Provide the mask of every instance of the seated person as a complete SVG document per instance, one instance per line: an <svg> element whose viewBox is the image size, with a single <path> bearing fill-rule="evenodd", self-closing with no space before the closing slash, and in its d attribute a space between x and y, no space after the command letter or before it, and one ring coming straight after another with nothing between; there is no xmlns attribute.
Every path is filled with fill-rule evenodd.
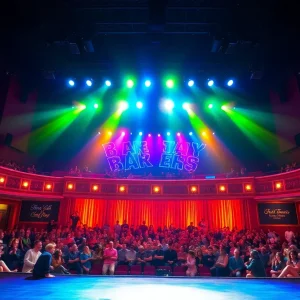
<svg viewBox="0 0 300 300"><path fill-rule="evenodd" d="M52 273L57 274L70 274L67 269L63 266L64 262L64 260L62 256L62 251L60 249L56 249L52 257L52 263L53 269Z"/></svg>
<svg viewBox="0 0 300 300"><path fill-rule="evenodd" d="M82 274L82 270L80 260L80 253L76 244L75 243L70 247L69 252L68 259L68 263L67 265L69 270L73 270L77 272L77 274Z"/></svg>
<svg viewBox="0 0 300 300"><path fill-rule="evenodd" d="M42 243L42 242L38 240L34 242L34 248L27 251L24 258L24 262L22 272L25 273L31 273L33 270L34 266L36 263L40 255L41 255Z"/></svg>
<svg viewBox="0 0 300 300"><path fill-rule="evenodd" d="M189 250L191 251L188 252L187 259L185 266L187 266L186 276L187 275L192 277L196 275L197 273L196 259L194 251Z"/></svg>
<svg viewBox="0 0 300 300"><path fill-rule="evenodd" d="M288 277L292 277L296 278L300 277L299 275L300 269L300 261L298 257L298 254L296 250L289 251L287 264L286 266L278 277L279 278Z"/></svg>
<svg viewBox="0 0 300 300"><path fill-rule="evenodd" d="M135 249L133 245L131 245L129 250L127 251L125 256L126 258L126 262L127 262L129 266L134 265L136 262L136 251L133 249Z"/></svg>
<svg viewBox="0 0 300 300"><path fill-rule="evenodd" d="M80 258L81 264L85 274L89 274L90 271L92 266L91 261L92 260L93 260L91 252L88 246L85 246L82 253L80 254Z"/></svg>
<svg viewBox="0 0 300 300"><path fill-rule="evenodd" d="M169 248L165 251L164 256L165 265L170 266L173 268L176 263L178 258L177 253L174 248L173 244L170 243L169 246Z"/></svg>
<svg viewBox="0 0 300 300"><path fill-rule="evenodd" d="M242 273L243 270L245 269L243 260L242 259L240 256L240 254L239 249L235 249L233 253L235 255L229 258L229 266L230 276L235 277L241 277Z"/></svg>
<svg viewBox="0 0 300 300"><path fill-rule="evenodd" d="M163 266L164 264L164 251L162 250L162 246L163 245L159 244L157 250L154 251L152 259L152 264L155 266Z"/></svg>
<svg viewBox="0 0 300 300"><path fill-rule="evenodd" d="M50 270L54 269L53 268L51 265L52 261L52 254L54 253L56 244L51 244L46 245L45 250L45 252L40 255L33 269L33 276L36 278L41 278L45 277L49 278L51 277L55 277L54 275L50 274Z"/></svg>
<svg viewBox="0 0 300 300"><path fill-rule="evenodd" d="M208 249L208 254L204 255L203 258L203 264L205 267L212 268L214 265L216 261L216 258L214 254L213 253L213 249L210 245L207 249Z"/></svg>
<svg viewBox="0 0 300 300"><path fill-rule="evenodd" d="M117 264L120 265L126 265L129 263L126 260L126 254L128 251L127 246L124 242L124 244L122 244L122 250L121 248L118 252L118 259Z"/></svg>
<svg viewBox="0 0 300 300"><path fill-rule="evenodd" d="M263 263L260 258L259 255L258 251L254 250L252 250L250 254L250 259L248 263L245 263L245 266L247 270L247 274L246 276L247 278L256 277L266 277L266 272Z"/></svg>
<svg viewBox="0 0 300 300"><path fill-rule="evenodd" d="M272 277L274 278L278 277L281 273L285 266L285 264L283 256L280 251L275 254L275 256L272 261L271 267L271 271L270 272Z"/></svg>
<svg viewBox="0 0 300 300"><path fill-rule="evenodd" d="M228 276L229 271L228 270L228 261L229 261L227 252L225 247L221 247L219 256L215 264L211 269L211 275L219 277L220 276Z"/></svg>

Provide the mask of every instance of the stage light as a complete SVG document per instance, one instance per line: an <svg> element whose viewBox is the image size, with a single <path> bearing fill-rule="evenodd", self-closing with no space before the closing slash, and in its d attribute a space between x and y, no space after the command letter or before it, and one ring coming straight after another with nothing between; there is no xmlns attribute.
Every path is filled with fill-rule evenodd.
<svg viewBox="0 0 300 300"><path fill-rule="evenodd" d="M167 136L170 136L170 132L167 132Z"/></svg>
<svg viewBox="0 0 300 300"><path fill-rule="evenodd" d="M120 192L125 192L126 189L125 186L120 186L119 189Z"/></svg>
<svg viewBox="0 0 300 300"><path fill-rule="evenodd" d="M129 108L129 106L128 102L124 101L120 101L118 105L119 106L119 110L122 112L123 112Z"/></svg>
<svg viewBox="0 0 300 300"><path fill-rule="evenodd" d="M173 88L174 86L174 81L170 79L166 81L166 86L169 88Z"/></svg>
<svg viewBox="0 0 300 300"><path fill-rule="evenodd" d="M0 177L0 183L3 184L5 182L5 178L4 177Z"/></svg>
<svg viewBox="0 0 300 300"><path fill-rule="evenodd" d="M192 194L193 193L196 193L198 189L197 190L197 186L191 186L190 190Z"/></svg>
<svg viewBox="0 0 300 300"><path fill-rule="evenodd" d="M206 131L202 132L202 136L206 136L208 134L205 132Z"/></svg>
<svg viewBox="0 0 300 300"><path fill-rule="evenodd" d="M213 80L209 80L208 82L208 86L211 87L214 85L214 81Z"/></svg>
<svg viewBox="0 0 300 300"><path fill-rule="evenodd" d="M121 135L124 136L125 136L125 132L123 131Z"/></svg>
<svg viewBox="0 0 300 300"><path fill-rule="evenodd" d="M193 80L189 80L188 83L189 88L190 87L194 86L194 81Z"/></svg>
<svg viewBox="0 0 300 300"><path fill-rule="evenodd" d="M94 105L95 110L96 108L97 110L99 106L96 102Z"/></svg>
<svg viewBox="0 0 300 300"><path fill-rule="evenodd" d="M152 86L151 85L151 81L150 80L146 80L145 82L145 86L148 87Z"/></svg>
<svg viewBox="0 0 300 300"><path fill-rule="evenodd" d="M246 184L245 187L246 192L247 191L251 191L252 189L252 185L250 184Z"/></svg>
<svg viewBox="0 0 300 300"><path fill-rule="evenodd" d="M111 136L112 134L111 130L110 132L109 130L108 135Z"/></svg>
<svg viewBox="0 0 300 300"><path fill-rule="evenodd" d="M185 102L186 103L183 103L182 107L184 110L188 110L187 111L191 109L191 105L189 103Z"/></svg>
<svg viewBox="0 0 300 300"><path fill-rule="evenodd" d="M227 108L227 106L226 105L222 105L221 108L222 110L226 110Z"/></svg>
<svg viewBox="0 0 300 300"><path fill-rule="evenodd" d="M86 80L86 85L90 87L92 86L92 81L90 80Z"/></svg>
<svg viewBox="0 0 300 300"><path fill-rule="evenodd" d="M108 88L109 87L112 85L111 81L107 80L106 79L105 84Z"/></svg>
<svg viewBox="0 0 300 300"><path fill-rule="evenodd" d="M68 82L69 86L73 87L75 84L74 80L69 80Z"/></svg>
<svg viewBox="0 0 300 300"><path fill-rule="evenodd" d="M192 136L194 134L191 132L189 132L189 135Z"/></svg>
<svg viewBox="0 0 300 300"><path fill-rule="evenodd" d="M161 137L161 134L158 134L158 137Z"/></svg>
<svg viewBox="0 0 300 300"><path fill-rule="evenodd" d="M128 82L126 83L128 88L132 88L134 85L134 81L130 79L126 81Z"/></svg>
<svg viewBox="0 0 300 300"><path fill-rule="evenodd" d="M74 185L71 183L70 182L67 186L68 191L69 190L73 190L74 189Z"/></svg>
<svg viewBox="0 0 300 300"><path fill-rule="evenodd" d="M151 137L151 134L148 134L148 137Z"/></svg>
<svg viewBox="0 0 300 300"><path fill-rule="evenodd" d="M174 102L171 100L166 100L164 104L165 109L168 111L172 111L174 107Z"/></svg>
<svg viewBox="0 0 300 300"><path fill-rule="evenodd" d="M160 191L160 187L159 186L155 186L153 189L154 194L155 193L159 193Z"/></svg>
<svg viewBox="0 0 300 300"><path fill-rule="evenodd" d="M225 192L226 191L226 187L223 185L222 184L219 188L220 193L221 192Z"/></svg>
<svg viewBox="0 0 300 300"><path fill-rule="evenodd" d="M139 136L142 136L143 133L141 132L139 132Z"/></svg>
<svg viewBox="0 0 300 300"><path fill-rule="evenodd" d="M84 104L80 105L79 104L78 109L82 110L86 109L86 105L82 105Z"/></svg>
<svg viewBox="0 0 300 300"><path fill-rule="evenodd" d="M130 134L131 135L133 135L132 131Z"/></svg>
<svg viewBox="0 0 300 300"><path fill-rule="evenodd" d="M276 190L280 190L282 187L282 183L281 182L277 182L275 185Z"/></svg>
<svg viewBox="0 0 300 300"><path fill-rule="evenodd" d="M177 136L179 137L181 135L178 131Z"/></svg>
<svg viewBox="0 0 300 300"><path fill-rule="evenodd" d="M136 106L138 109L142 109L143 107L143 103L140 101L139 100L136 104Z"/></svg>
<svg viewBox="0 0 300 300"><path fill-rule="evenodd" d="M102 134L100 133L102 132L98 132L98 135Z"/></svg>
<svg viewBox="0 0 300 300"><path fill-rule="evenodd" d="M93 191L96 192L99 190L99 185L93 185L92 188Z"/></svg>
<svg viewBox="0 0 300 300"><path fill-rule="evenodd" d="M27 188L28 188L29 184L29 182L27 181L23 181L22 186L22 187Z"/></svg>
<svg viewBox="0 0 300 300"><path fill-rule="evenodd" d="M215 132L213 132L213 135L215 135Z"/></svg>
<svg viewBox="0 0 300 300"><path fill-rule="evenodd" d="M210 109L214 108L213 107L213 104L209 104L208 107Z"/></svg>
<svg viewBox="0 0 300 300"><path fill-rule="evenodd" d="M230 88L234 83L234 81L230 79L227 83L227 84Z"/></svg>
<svg viewBox="0 0 300 300"><path fill-rule="evenodd" d="M45 187L46 190L51 190L52 188L52 184L46 184Z"/></svg>

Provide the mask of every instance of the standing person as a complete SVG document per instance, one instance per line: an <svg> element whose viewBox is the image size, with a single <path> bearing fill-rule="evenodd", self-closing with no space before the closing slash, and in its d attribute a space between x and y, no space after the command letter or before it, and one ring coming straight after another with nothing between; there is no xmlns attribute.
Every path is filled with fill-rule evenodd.
<svg viewBox="0 0 300 300"><path fill-rule="evenodd" d="M113 275L115 271L115 265L118 258L118 254L117 250L113 247L114 245L115 244L111 241L110 241L107 248L104 251L104 258L103 271L102 269L103 275L106 275L108 270L110 275Z"/></svg>
<svg viewBox="0 0 300 300"><path fill-rule="evenodd" d="M195 252L190 250L188 253L187 258L186 264L185 264L188 268L186 272L186 275L192 277L196 275L197 273L196 261Z"/></svg>
<svg viewBox="0 0 300 300"><path fill-rule="evenodd" d="M72 224L71 227L73 231L75 231L77 227L77 225L80 220L79 214L77 211L71 215L70 218L72 220Z"/></svg>
<svg viewBox="0 0 300 300"><path fill-rule="evenodd" d="M39 257L34 267L33 272L33 276L36 278L44 278L44 277L48 278L55 277L54 275L50 274L50 270L54 269L53 268L51 265L52 261L52 254L54 253L56 245L49 243L51 244L47 244L45 248L45 252Z"/></svg>
<svg viewBox="0 0 300 300"><path fill-rule="evenodd" d="M41 254L42 244L42 242L38 240L34 242L34 248L27 251L24 258L24 263L22 271L24 273L31 273L37 261Z"/></svg>
<svg viewBox="0 0 300 300"><path fill-rule="evenodd" d="M119 221L116 221L116 224L114 226L114 231L118 238L120 237L121 231L121 224L120 226Z"/></svg>

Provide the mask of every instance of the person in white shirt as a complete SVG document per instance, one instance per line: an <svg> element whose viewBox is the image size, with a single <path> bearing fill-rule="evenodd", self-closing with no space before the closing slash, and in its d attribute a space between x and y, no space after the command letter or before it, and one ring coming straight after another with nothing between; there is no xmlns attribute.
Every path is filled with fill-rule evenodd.
<svg viewBox="0 0 300 300"><path fill-rule="evenodd" d="M294 237L294 234L290 227L288 227L287 231L285 233L285 238L287 241L289 245L290 245Z"/></svg>
<svg viewBox="0 0 300 300"><path fill-rule="evenodd" d="M40 250L42 249L42 242L40 241L35 241L34 244L34 248L27 251L24 258L24 263L22 271L24 273L31 273L33 270L34 266L36 263L38 259L41 254Z"/></svg>

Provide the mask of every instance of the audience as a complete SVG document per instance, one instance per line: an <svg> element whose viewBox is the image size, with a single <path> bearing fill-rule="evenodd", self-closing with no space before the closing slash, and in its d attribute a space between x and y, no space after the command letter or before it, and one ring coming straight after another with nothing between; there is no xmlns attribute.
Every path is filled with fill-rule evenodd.
<svg viewBox="0 0 300 300"><path fill-rule="evenodd" d="M41 254L42 244L42 242L38 240L37 239L34 243L34 248L32 249L27 250L26 254L25 254L23 267L22 272L27 273L31 273L38 259Z"/></svg>

